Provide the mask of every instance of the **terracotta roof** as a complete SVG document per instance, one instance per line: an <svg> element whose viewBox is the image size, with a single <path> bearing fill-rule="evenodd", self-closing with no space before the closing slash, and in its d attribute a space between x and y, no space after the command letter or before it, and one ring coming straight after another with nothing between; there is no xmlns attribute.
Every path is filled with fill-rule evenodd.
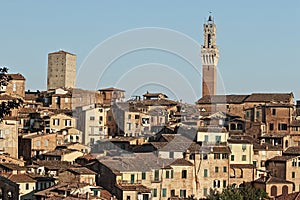
<svg viewBox="0 0 300 200"><path fill-rule="evenodd" d="M166 98L168 98L167 95L166 95L162 93L146 93L142 95L145 97L157 97L161 95L165 97Z"/></svg>
<svg viewBox="0 0 300 200"><path fill-rule="evenodd" d="M224 103L235 104L239 104L244 102L244 100L250 95L219 95L209 96L210 95L200 98L197 102L197 104L204 104L221 103L226 104Z"/></svg>
<svg viewBox="0 0 300 200"><path fill-rule="evenodd" d="M115 186L119 187L121 190L126 191L136 191L144 193L150 193L151 191L151 189L146 187L146 186L139 184L119 184Z"/></svg>
<svg viewBox="0 0 300 200"><path fill-rule="evenodd" d="M198 130L198 132L216 132L221 133L223 132L224 133L229 131L225 130L227 129L223 127L199 127Z"/></svg>
<svg viewBox="0 0 300 200"><path fill-rule="evenodd" d="M76 168L71 168L67 170L77 174L85 174L85 175L89 174L93 175L97 174L97 173L85 167L80 167Z"/></svg>
<svg viewBox="0 0 300 200"><path fill-rule="evenodd" d="M300 192L295 192L293 193L280 195L280 196L275 197L275 200L300 200Z"/></svg>
<svg viewBox="0 0 300 200"><path fill-rule="evenodd" d="M136 153L129 157L112 157L114 158L108 157L100 158L99 161L101 163L110 169L114 172L120 172L145 171L150 171L154 169L160 169L161 167L169 165L173 160L171 159L160 158L155 155L152 153Z"/></svg>
<svg viewBox="0 0 300 200"><path fill-rule="evenodd" d="M107 88L100 89L97 91L118 91L125 92L125 90L120 89L112 87Z"/></svg>
<svg viewBox="0 0 300 200"><path fill-rule="evenodd" d="M286 161L294 158L298 156L276 156L272 158L267 160L268 161L278 161L285 162Z"/></svg>
<svg viewBox="0 0 300 200"><path fill-rule="evenodd" d="M14 182L19 183L35 182L36 182L35 180L28 175L26 174L13 174L9 176L8 175L8 179L9 179Z"/></svg>
<svg viewBox="0 0 300 200"><path fill-rule="evenodd" d="M296 155L300 155L300 146L293 146L295 147L290 147L286 149L283 153L283 154L288 155L289 154Z"/></svg>
<svg viewBox="0 0 300 200"><path fill-rule="evenodd" d="M76 151L78 150L68 149L56 149L52 151L49 151L43 154L45 156L60 156L71 153Z"/></svg>
<svg viewBox="0 0 300 200"><path fill-rule="evenodd" d="M253 93L244 101L247 102L275 102L290 103L291 99L292 97L293 99L293 93Z"/></svg>
<svg viewBox="0 0 300 200"><path fill-rule="evenodd" d="M231 153L230 148L227 146L223 146L225 147L213 147L213 152L216 153Z"/></svg>
<svg viewBox="0 0 300 200"><path fill-rule="evenodd" d="M275 183L282 184L282 183L289 184L293 184L293 182L282 179L276 177L272 177L272 176L270 177L261 177L258 179L257 179L253 181L257 183L272 184L277 184Z"/></svg>
<svg viewBox="0 0 300 200"><path fill-rule="evenodd" d="M273 151L281 151L282 149L282 147L280 146L275 146L270 144L264 143L262 144L256 143L253 144L253 148L254 150L258 150Z"/></svg>
<svg viewBox="0 0 300 200"><path fill-rule="evenodd" d="M22 74L18 73L16 74L7 74L7 77L8 75L10 79L15 80L25 80L25 78Z"/></svg>
<svg viewBox="0 0 300 200"><path fill-rule="evenodd" d="M83 158L87 160L93 160L97 158L93 155L91 154L86 154L78 158Z"/></svg>
<svg viewBox="0 0 300 200"><path fill-rule="evenodd" d="M11 170L15 170L19 171L26 170L26 167L18 165L19 164L7 163L0 163L0 166L4 166L3 167Z"/></svg>
<svg viewBox="0 0 300 200"><path fill-rule="evenodd" d="M76 55L71 53L70 53L63 50L58 50L60 51L50 53L47 55L56 54L65 54Z"/></svg>
<svg viewBox="0 0 300 200"><path fill-rule="evenodd" d="M227 103L232 104L240 104L246 102L264 102L268 103L272 102L283 103L290 103L290 102L293 97L293 93L253 93L250 95L223 95L205 96L198 100L196 104L212 104L214 103L223 104Z"/></svg>
<svg viewBox="0 0 300 200"><path fill-rule="evenodd" d="M169 165L173 166L193 166L193 164L192 163L188 161L183 158L179 159L177 159Z"/></svg>
<svg viewBox="0 0 300 200"><path fill-rule="evenodd" d="M179 103L177 102L172 100L164 99L148 99L141 101L142 104L146 106L163 106L176 105Z"/></svg>
<svg viewBox="0 0 300 200"><path fill-rule="evenodd" d="M39 98L38 95L34 94L26 94L25 92L25 96L24 99L27 100L37 100Z"/></svg>
<svg viewBox="0 0 300 200"><path fill-rule="evenodd" d="M8 100L6 101L13 100L17 100L17 98L11 96L6 94L2 94L1 96L0 94L0 100Z"/></svg>
<svg viewBox="0 0 300 200"><path fill-rule="evenodd" d="M300 127L300 120L295 120L291 122L290 125L290 126L295 127Z"/></svg>
<svg viewBox="0 0 300 200"><path fill-rule="evenodd" d="M51 160L52 161L44 160L40 160L38 161L34 161L33 164L35 164L39 166L45 166L43 167L47 168L51 170L54 170L67 169L74 166L75 165L72 165L68 162L67 161L63 161Z"/></svg>

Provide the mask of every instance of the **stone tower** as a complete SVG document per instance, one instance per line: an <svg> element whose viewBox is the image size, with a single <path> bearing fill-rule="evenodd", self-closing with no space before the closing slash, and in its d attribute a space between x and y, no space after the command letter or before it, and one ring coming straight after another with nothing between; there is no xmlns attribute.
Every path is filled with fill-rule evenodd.
<svg viewBox="0 0 300 200"><path fill-rule="evenodd" d="M204 43L201 47L202 70L202 97L209 95L215 95L216 93L216 89L217 67L219 55L218 48L216 45L216 24L215 24L212 16L210 15L208 18L207 22L203 24L204 30Z"/></svg>
<svg viewBox="0 0 300 200"><path fill-rule="evenodd" d="M47 90L50 90L62 87L69 88L75 88L76 74L76 55L60 50L61 51L50 53L48 55L48 69L47 86Z"/></svg>

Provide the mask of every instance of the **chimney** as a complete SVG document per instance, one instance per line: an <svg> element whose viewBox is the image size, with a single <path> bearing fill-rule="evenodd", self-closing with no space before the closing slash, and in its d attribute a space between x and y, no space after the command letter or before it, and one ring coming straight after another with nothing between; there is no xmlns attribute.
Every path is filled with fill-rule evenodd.
<svg viewBox="0 0 300 200"><path fill-rule="evenodd" d="M190 152L191 151L187 150L186 151L184 154L184 156L185 160L189 160Z"/></svg>

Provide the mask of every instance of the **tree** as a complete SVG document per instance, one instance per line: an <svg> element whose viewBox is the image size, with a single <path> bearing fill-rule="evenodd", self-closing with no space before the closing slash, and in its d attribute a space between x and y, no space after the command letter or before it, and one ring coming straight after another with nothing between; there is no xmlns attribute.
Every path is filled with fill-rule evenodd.
<svg viewBox="0 0 300 200"><path fill-rule="evenodd" d="M247 183L245 183L243 187L237 188L233 185L231 185L226 188L220 193L213 190L210 191L210 195L206 197L208 198L206 199L213 200L245 200L264 199L269 199L269 198L266 192L259 188L254 188L251 184Z"/></svg>
<svg viewBox="0 0 300 200"><path fill-rule="evenodd" d="M22 99L18 98L10 98L12 99L3 100L0 104L0 122L3 120L4 116L5 116L9 115L11 110L15 108L18 108L22 103L23 102ZM8 82L12 79L7 75L8 69L9 68L4 67L0 67L0 87L6 86L10 83Z"/></svg>

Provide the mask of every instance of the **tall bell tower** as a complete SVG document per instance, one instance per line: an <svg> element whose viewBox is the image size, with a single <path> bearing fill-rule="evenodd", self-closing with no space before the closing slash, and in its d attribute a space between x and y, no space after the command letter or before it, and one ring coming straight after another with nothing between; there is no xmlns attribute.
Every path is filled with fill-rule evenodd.
<svg viewBox="0 0 300 200"><path fill-rule="evenodd" d="M217 72L216 70L218 62L219 54L218 48L216 44L216 25L212 16L210 15L208 18L207 22L203 24L204 30L204 43L201 47L202 72L202 97L209 95L215 95L216 93L216 84Z"/></svg>

